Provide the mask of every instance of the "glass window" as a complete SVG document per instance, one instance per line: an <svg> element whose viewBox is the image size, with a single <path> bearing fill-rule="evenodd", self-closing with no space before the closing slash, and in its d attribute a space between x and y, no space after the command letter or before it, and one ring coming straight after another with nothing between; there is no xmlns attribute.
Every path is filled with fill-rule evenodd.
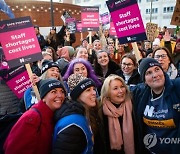
<svg viewBox="0 0 180 154"><path fill-rule="evenodd" d="M75 0L76 5L77 3L81 3L81 0Z"/></svg>
<svg viewBox="0 0 180 154"><path fill-rule="evenodd" d="M163 10L164 13L166 13L166 7L164 7Z"/></svg>

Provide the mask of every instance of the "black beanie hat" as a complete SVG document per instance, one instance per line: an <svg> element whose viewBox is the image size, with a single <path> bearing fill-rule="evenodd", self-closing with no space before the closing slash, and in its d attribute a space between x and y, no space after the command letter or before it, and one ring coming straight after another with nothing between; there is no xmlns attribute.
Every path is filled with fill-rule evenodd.
<svg viewBox="0 0 180 154"><path fill-rule="evenodd" d="M145 81L145 72L146 72L148 68L155 66L159 66L162 70L163 72L163 70L161 66L159 62L158 64L158 61L152 58L143 58L141 61L138 69L141 77L142 81Z"/></svg>
<svg viewBox="0 0 180 154"><path fill-rule="evenodd" d="M56 32L56 26L55 28L54 26L49 29L51 30L55 30Z"/></svg>
<svg viewBox="0 0 180 154"><path fill-rule="evenodd" d="M146 58L149 54L153 53L153 51L150 47L148 50L147 48L146 54Z"/></svg>
<svg viewBox="0 0 180 154"><path fill-rule="evenodd" d="M75 84L75 86L72 90L70 94L70 95L73 101L74 100L78 100L76 99L80 96L82 92L86 90L88 88L92 86L96 87L96 86L93 80L89 78L84 78L86 79L82 79L78 84L78 81L76 86Z"/></svg>
<svg viewBox="0 0 180 154"><path fill-rule="evenodd" d="M46 94L52 90L53 89L58 88L62 88L64 91L65 94L65 90L63 84L58 80L54 79L50 78L52 79L48 79L42 80L40 82L40 86L39 90L40 94L40 98L43 99L46 95Z"/></svg>
<svg viewBox="0 0 180 154"><path fill-rule="evenodd" d="M59 65L55 62L50 61L48 60L44 60L44 62L42 64L41 74L42 74L48 70L49 68L53 67L57 67L59 70L60 71Z"/></svg>

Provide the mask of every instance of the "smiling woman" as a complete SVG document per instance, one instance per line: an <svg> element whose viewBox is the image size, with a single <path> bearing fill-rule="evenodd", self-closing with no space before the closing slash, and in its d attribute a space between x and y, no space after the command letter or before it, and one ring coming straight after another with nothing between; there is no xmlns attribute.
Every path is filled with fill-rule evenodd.
<svg viewBox="0 0 180 154"><path fill-rule="evenodd" d="M169 75L170 79L174 79L178 76L178 72L177 69L174 64L173 61L170 51L165 47L158 47L160 48L156 48L153 53L152 56L155 59L160 63L162 67L164 72L165 72Z"/></svg>
<svg viewBox="0 0 180 154"><path fill-rule="evenodd" d="M103 82L105 78L111 74L115 74L116 71L120 68L118 64L117 64L113 61L111 59L106 51L102 50L101 50L97 52L96 55L95 61L94 64L94 68L95 72L99 79Z"/></svg>
<svg viewBox="0 0 180 154"><path fill-rule="evenodd" d="M65 99L65 90L62 83L59 81L55 79L49 79L41 81L40 85L40 94L41 100L30 109L24 113L13 127L5 142L4 147L4 151L6 154L19 153L40 153L47 154L51 153L53 126L54 128L53 121L53 115L54 111L61 107Z"/></svg>
<svg viewBox="0 0 180 154"><path fill-rule="evenodd" d="M53 154L66 153L85 153L92 154L94 150L93 151L94 138L96 142L96 129L98 128L97 123L98 119L97 112L95 113L92 109L96 108L97 104L96 95L95 84L93 80L82 76L83 75L77 74L73 74L69 76L68 80L68 84L71 90L71 100L63 104L62 108L57 111L55 115L56 126L55 126L53 142ZM101 143L101 145L103 145L103 141L99 143ZM92 117L92 112L94 115L94 117ZM91 120L95 118L97 120Z"/></svg>
<svg viewBox="0 0 180 154"><path fill-rule="evenodd" d="M122 57L121 62L121 69L117 70L116 73L118 75L124 79L126 84L129 85L136 85L141 82L142 82L139 74L137 68L137 62L135 56L131 53L127 53L129 54L126 54Z"/></svg>
<svg viewBox="0 0 180 154"><path fill-rule="evenodd" d="M134 142L134 133L133 129L132 112L132 103L130 97L130 93L123 79L117 75L111 74L105 80L101 90L101 95L102 111L104 127L105 133L104 133L106 141L107 153L126 153L133 154L135 153Z"/></svg>

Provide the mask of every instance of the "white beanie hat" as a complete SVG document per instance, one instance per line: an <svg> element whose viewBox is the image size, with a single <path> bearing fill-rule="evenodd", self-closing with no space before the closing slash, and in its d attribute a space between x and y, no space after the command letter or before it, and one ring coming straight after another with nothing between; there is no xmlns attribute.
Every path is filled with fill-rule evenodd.
<svg viewBox="0 0 180 154"><path fill-rule="evenodd" d="M160 46L160 39L159 38L155 38L154 42L153 40L153 45L157 45Z"/></svg>

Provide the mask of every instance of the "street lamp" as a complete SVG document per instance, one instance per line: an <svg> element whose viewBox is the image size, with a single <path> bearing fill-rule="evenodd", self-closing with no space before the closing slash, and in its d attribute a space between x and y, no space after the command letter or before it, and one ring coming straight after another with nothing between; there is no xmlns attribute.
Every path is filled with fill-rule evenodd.
<svg viewBox="0 0 180 154"><path fill-rule="evenodd" d="M151 0L150 5L150 22L151 24L152 16L152 4L153 0Z"/></svg>
<svg viewBox="0 0 180 154"><path fill-rule="evenodd" d="M54 26L54 22L53 9L53 0L50 0L51 10L51 26Z"/></svg>

